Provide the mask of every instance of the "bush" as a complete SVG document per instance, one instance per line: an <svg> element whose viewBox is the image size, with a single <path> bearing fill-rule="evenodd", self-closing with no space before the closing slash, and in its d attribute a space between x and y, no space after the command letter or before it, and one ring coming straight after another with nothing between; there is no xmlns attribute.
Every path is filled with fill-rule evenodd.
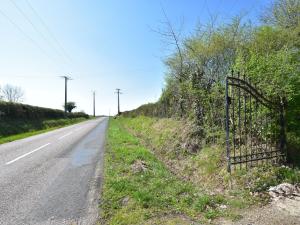
<svg viewBox="0 0 300 225"><path fill-rule="evenodd" d="M35 131L52 128L56 128L72 124L83 121L87 118L81 117L77 117L79 118L72 118L50 119L45 119L41 120L41 119L36 120L30 119L32 120L18 119L8 119L1 121L0 126L0 138L18 134Z"/></svg>
<svg viewBox="0 0 300 225"><path fill-rule="evenodd" d="M7 102L0 102L0 119L18 119L27 120L48 119L56 119L65 118L65 114L63 110L53 109L34 106L23 104ZM86 114L82 112L77 112L79 113L68 113L67 116L69 118L77 118L82 117L86 118L90 117Z"/></svg>
<svg viewBox="0 0 300 225"><path fill-rule="evenodd" d="M88 119L89 117L89 115L83 112L76 112L74 113L68 113L67 116L69 118L84 118Z"/></svg>

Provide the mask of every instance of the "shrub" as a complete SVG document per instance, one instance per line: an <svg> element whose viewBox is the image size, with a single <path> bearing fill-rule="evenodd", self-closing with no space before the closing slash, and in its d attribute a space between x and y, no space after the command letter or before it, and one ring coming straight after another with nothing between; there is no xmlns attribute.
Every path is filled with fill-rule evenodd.
<svg viewBox="0 0 300 225"><path fill-rule="evenodd" d="M29 120L50 119L56 119L65 118L65 114L63 110L53 109L34 106L24 104L7 102L0 102L0 119L16 119ZM68 113L67 116L69 118L77 118L82 117L86 118L90 117L86 114L82 112L77 112L79 113Z"/></svg>

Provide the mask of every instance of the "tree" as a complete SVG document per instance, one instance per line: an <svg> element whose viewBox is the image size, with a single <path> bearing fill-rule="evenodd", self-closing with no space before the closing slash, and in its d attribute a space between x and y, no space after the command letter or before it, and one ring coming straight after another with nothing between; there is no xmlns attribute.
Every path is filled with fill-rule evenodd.
<svg viewBox="0 0 300 225"><path fill-rule="evenodd" d="M262 26L255 31L252 41L244 45L242 50L237 57L235 66L238 70L246 72L247 76L256 82L258 87L260 87L270 98L283 97L287 98L290 100L299 94L299 85L300 81L299 72L299 61L297 55L299 55L299 49L295 46L296 42L296 37L292 36L291 32L287 32L286 30L274 28L269 26Z"/></svg>
<svg viewBox="0 0 300 225"><path fill-rule="evenodd" d="M77 107L75 102L67 102L66 106L63 107L66 107L66 111L70 113L71 113L73 109Z"/></svg>
<svg viewBox="0 0 300 225"><path fill-rule="evenodd" d="M9 102L22 102L23 100L24 95L24 91L20 88L22 87L15 86L8 84L7 84L2 88L0 90L0 99L2 99Z"/></svg>
<svg viewBox="0 0 300 225"><path fill-rule="evenodd" d="M272 3L270 7L266 8L265 12L262 17L262 21L268 24L278 26L284 28L294 28L298 26L300 21L300 1L298 0L277 0Z"/></svg>

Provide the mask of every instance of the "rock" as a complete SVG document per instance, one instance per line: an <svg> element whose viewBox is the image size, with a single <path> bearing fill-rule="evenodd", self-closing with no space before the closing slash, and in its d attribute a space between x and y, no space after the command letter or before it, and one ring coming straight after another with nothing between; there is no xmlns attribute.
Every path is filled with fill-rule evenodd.
<svg viewBox="0 0 300 225"><path fill-rule="evenodd" d="M272 198L285 197L289 197L300 196L300 191L298 186L287 183L283 183L273 187L270 187L268 192L269 194Z"/></svg>
<svg viewBox="0 0 300 225"><path fill-rule="evenodd" d="M269 191L269 194L272 198L276 198L280 195L279 194L273 191Z"/></svg>

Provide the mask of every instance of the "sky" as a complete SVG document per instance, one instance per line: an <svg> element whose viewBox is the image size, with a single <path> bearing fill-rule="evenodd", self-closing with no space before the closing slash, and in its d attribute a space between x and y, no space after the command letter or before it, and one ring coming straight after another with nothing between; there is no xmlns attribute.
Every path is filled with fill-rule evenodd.
<svg viewBox="0 0 300 225"><path fill-rule="evenodd" d="M77 105L76 111L84 111L92 115L92 91L96 92L96 115L113 114L117 113L117 97L115 93L115 88L120 88L123 93L120 97L121 101L121 111L134 109L143 104L157 101L164 86L164 78L166 71L163 61L172 51L172 47L166 45L162 38L155 30L163 29L162 23L165 19L163 9L174 27L178 28L182 24L182 37L187 36L191 34L199 23L206 23L212 15L218 15L218 21L226 23L235 15L242 13L246 14L245 19L250 19L256 24L258 16L269 0L124 0L0 0L0 86L7 84L19 86L24 90L25 94L23 103L38 106L61 109L64 102L64 80L59 76L68 76L73 79L68 82L68 101L74 101Z"/></svg>

